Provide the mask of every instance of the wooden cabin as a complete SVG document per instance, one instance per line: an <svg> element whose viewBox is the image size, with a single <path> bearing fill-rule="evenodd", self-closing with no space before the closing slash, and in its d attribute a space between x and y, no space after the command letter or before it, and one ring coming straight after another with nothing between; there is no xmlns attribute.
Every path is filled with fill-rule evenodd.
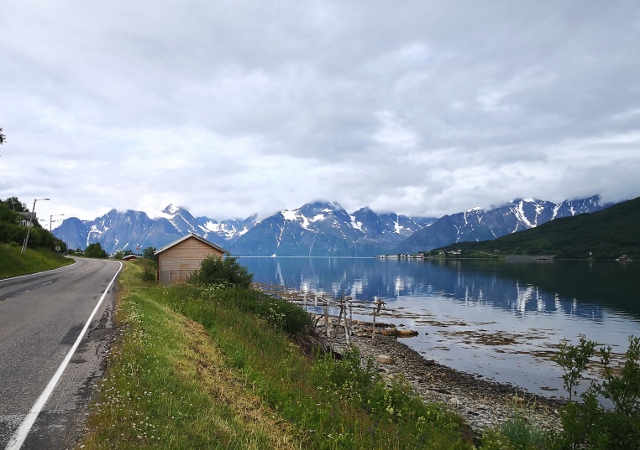
<svg viewBox="0 0 640 450"><path fill-rule="evenodd" d="M155 252L158 257L158 279L161 284L168 285L187 281L194 272L199 269L202 260L211 255L222 257L229 252L218 246L195 234L189 234L169 244Z"/></svg>

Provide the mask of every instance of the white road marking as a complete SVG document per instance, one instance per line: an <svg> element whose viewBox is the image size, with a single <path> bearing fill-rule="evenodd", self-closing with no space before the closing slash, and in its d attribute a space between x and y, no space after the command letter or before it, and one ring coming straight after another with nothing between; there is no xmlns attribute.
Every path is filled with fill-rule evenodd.
<svg viewBox="0 0 640 450"><path fill-rule="evenodd" d="M122 263L120 263L120 267L107 287L98 302L78 337L61 364L29 412L24 419L20 426L13 435L4 450L16 450L20 449L38 416L50 396L85 334L93 318L99 309L108 292L122 268Z"/></svg>
<svg viewBox="0 0 640 450"><path fill-rule="evenodd" d="M7 281L14 280L22 278L26 278L34 276L57 271L73 265L77 263L76 262L75 260L72 264L54 269L46 271L39 272L31 274L24 275L12 277L10 278L0 279L0 283Z"/></svg>

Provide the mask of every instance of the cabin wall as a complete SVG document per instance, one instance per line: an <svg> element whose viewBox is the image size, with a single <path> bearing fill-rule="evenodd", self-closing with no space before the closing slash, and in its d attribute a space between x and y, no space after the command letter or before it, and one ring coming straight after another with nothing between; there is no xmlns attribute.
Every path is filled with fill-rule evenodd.
<svg viewBox="0 0 640 450"><path fill-rule="evenodd" d="M211 247L195 238L190 238L166 250L159 254L158 267L158 275L160 283L164 285L168 285L187 281L194 272L199 269L202 260L211 255L222 257L224 253Z"/></svg>

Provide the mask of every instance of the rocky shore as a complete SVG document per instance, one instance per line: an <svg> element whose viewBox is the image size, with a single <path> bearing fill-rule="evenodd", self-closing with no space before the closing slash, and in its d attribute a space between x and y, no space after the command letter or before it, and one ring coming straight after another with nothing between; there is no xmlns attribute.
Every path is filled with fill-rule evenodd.
<svg viewBox="0 0 640 450"><path fill-rule="evenodd" d="M559 429L559 412L564 402L558 400L530 394L515 386L485 380L474 375L454 370L424 357L403 343L403 339L396 336L385 336L376 328L375 339L372 339L372 324L359 322L353 325L349 339L350 343L359 349L362 360L372 359L378 370L386 380L401 374L425 401L437 402L461 415L476 434L481 434L484 429L498 427L501 423L517 414L541 429ZM328 335L322 316L318 316L316 322L317 333L326 337L330 346L336 353L344 353L348 348L344 327L334 327L329 320L330 329Z"/></svg>

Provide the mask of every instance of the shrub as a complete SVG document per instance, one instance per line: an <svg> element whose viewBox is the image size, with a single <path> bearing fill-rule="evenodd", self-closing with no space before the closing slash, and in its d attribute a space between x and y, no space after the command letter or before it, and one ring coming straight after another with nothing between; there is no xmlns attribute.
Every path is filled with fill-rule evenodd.
<svg viewBox="0 0 640 450"><path fill-rule="evenodd" d="M578 385L583 372L586 370L590 358L594 355L596 344L594 341L587 340L584 335L580 335L580 340L577 346L570 345L565 339L560 345L560 350L554 361L560 365L564 372L563 379L563 383L569 394L569 401L571 404L573 394L575 394L574 388Z"/></svg>
<svg viewBox="0 0 640 450"><path fill-rule="evenodd" d="M234 286L248 289L253 279L253 274L249 273L245 267L237 263L237 257L227 257L223 258L216 256L207 256L201 263L200 269L195 272L190 278L193 283L203 285L217 285Z"/></svg>
<svg viewBox="0 0 640 450"><path fill-rule="evenodd" d="M201 294L208 302L218 302L232 305L244 312L252 313L262 318L275 327L292 336L302 332L307 328L310 328L313 322L309 314L299 306L269 296L255 289L227 288L223 282L217 285L211 283L201 290Z"/></svg>
<svg viewBox="0 0 640 450"><path fill-rule="evenodd" d="M625 364L617 374L610 366L611 347L600 349L601 362L604 372L603 382L593 382L583 395L581 404L571 402L561 411L561 419L564 431L558 438L555 448L564 449L586 448L593 449L640 449L640 338L630 336L628 349L625 355ZM565 379L567 389L575 385L572 381L578 380L585 369L584 357L593 353L596 343L581 336L578 346L564 345L561 349L561 355L556 360L571 377ZM612 410L605 409L599 402L600 397L610 400L614 406Z"/></svg>
<svg viewBox="0 0 640 450"><path fill-rule="evenodd" d="M548 439L544 432L529 424L523 419L517 416L503 423L500 429L502 435L508 438L514 449L522 450L529 449L537 449L544 450L549 448Z"/></svg>
<svg viewBox="0 0 640 450"><path fill-rule="evenodd" d="M146 267L141 276L143 281L150 282L155 282L156 280L156 275L151 269L147 268Z"/></svg>

